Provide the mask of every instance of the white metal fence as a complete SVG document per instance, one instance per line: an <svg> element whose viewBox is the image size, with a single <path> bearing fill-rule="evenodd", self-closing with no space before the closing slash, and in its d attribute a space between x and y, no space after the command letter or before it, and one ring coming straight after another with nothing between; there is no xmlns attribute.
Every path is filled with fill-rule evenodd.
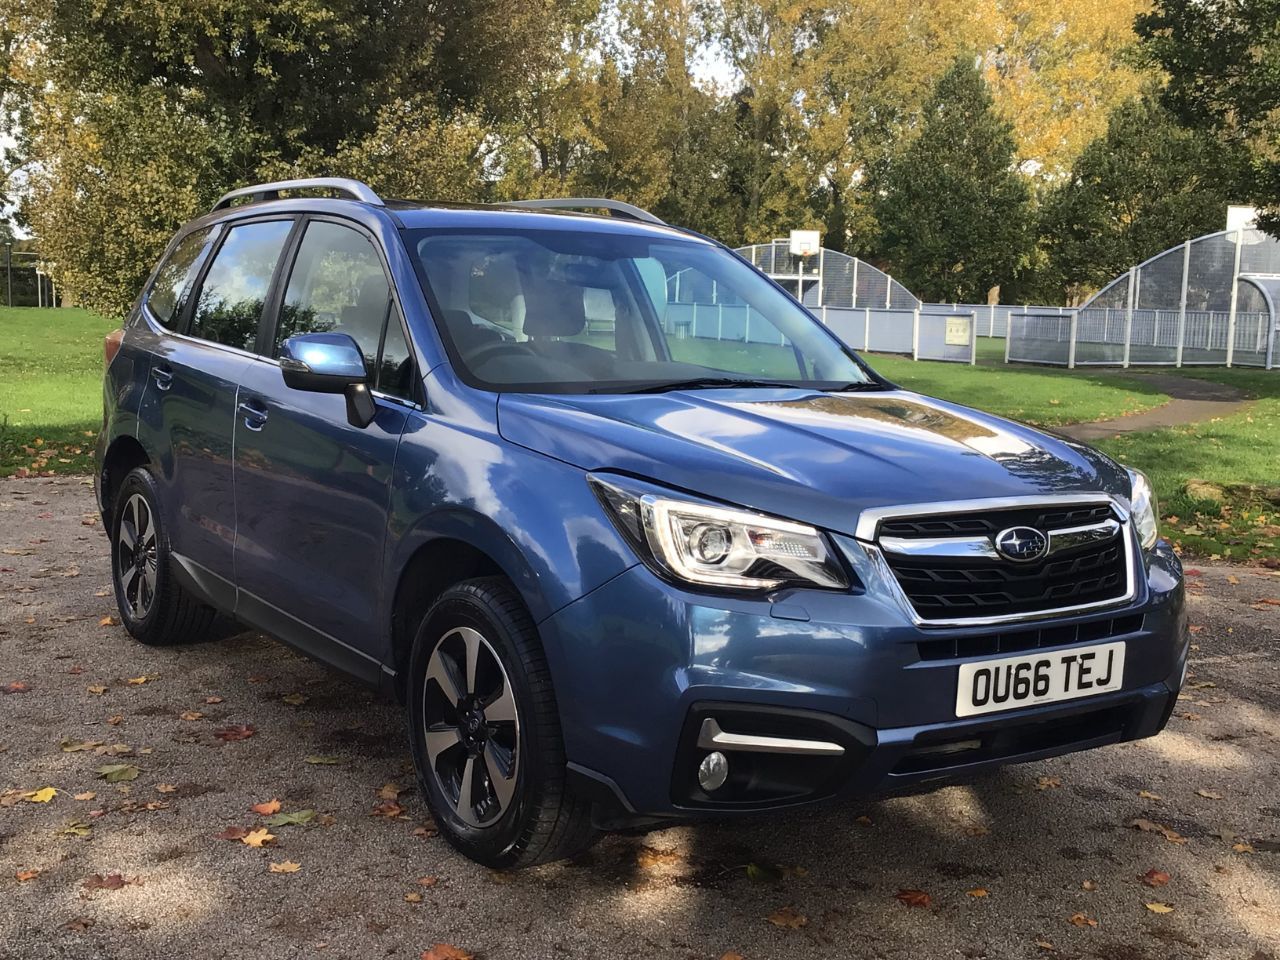
<svg viewBox="0 0 1280 960"><path fill-rule="evenodd" d="M1275 364L1276 326L1270 312L1243 312L1152 310L1119 311L1108 308L1084 308L1058 313L1010 314L1005 361L1061 365L1071 368L1089 365L1172 365L1256 366L1271 369Z"/></svg>

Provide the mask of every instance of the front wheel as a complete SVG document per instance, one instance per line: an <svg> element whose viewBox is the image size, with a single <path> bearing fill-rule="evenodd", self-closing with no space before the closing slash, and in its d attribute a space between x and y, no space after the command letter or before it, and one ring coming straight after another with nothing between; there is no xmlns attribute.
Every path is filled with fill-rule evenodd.
<svg viewBox="0 0 1280 960"><path fill-rule="evenodd" d="M447 590L432 606L417 632L409 667L409 725L411 745L419 784L442 834L455 848L477 862L497 868L520 867L567 858L588 847L594 838L589 805L567 789L563 741L551 679L536 630L519 597L504 579L486 578L464 582Z"/></svg>
<svg viewBox="0 0 1280 960"><path fill-rule="evenodd" d="M173 579L170 564L170 545L160 505L159 489L154 477L146 467L137 467L125 477L116 498L111 534L113 586L123 625L134 638L145 644L159 646L200 639L206 635L214 619L215 611L194 597Z"/></svg>

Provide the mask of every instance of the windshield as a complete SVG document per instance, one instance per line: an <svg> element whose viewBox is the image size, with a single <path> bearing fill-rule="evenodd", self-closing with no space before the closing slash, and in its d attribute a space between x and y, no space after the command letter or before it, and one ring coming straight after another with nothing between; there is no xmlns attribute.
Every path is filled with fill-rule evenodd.
<svg viewBox="0 0 1280 960"><path fill-rule="evenodd" d="M869 388L878 385L849 352L794 301L745 263L708 243L594 231L530 230L420 230L406 233L455 364L465 381L488 389L556 393L620 393L722 386L803 386L831 390Z"/></svg>

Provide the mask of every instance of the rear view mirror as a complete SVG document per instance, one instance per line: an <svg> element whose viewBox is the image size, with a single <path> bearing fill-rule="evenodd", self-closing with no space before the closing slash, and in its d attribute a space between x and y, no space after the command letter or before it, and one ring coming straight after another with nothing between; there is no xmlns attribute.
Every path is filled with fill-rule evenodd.
<svg viewBox="0 0 1280 960"><path fill-rule="evenodd" d="M317 393L345 394L348 420L353 425L364 429L376 416L376 407L367 386L367 373L363 355L355 340L350 335L339 333L315 333L295 336L283 341L279 361L285 385L293 389Z"/></svg>

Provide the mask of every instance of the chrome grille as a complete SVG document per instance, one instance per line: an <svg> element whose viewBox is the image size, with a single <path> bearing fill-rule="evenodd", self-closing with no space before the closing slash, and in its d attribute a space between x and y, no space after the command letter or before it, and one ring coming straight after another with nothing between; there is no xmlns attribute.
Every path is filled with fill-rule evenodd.
<svg viewBox="0 0 1280 960"><path fill-rule="evenodd" d="M1081 502L1076 495L1065 502L993 502L984 510L980 501L954 505L932 504L875 518L875 542L888 571L919 622L932 625L991 623L1033 619L1118 604L1133 595L1133 553L1126 511L1110 501ZM1046 553L1033 560L1011 560L995 548L999 533L1017 527L1029 527L1047 535Z"/></svg>

